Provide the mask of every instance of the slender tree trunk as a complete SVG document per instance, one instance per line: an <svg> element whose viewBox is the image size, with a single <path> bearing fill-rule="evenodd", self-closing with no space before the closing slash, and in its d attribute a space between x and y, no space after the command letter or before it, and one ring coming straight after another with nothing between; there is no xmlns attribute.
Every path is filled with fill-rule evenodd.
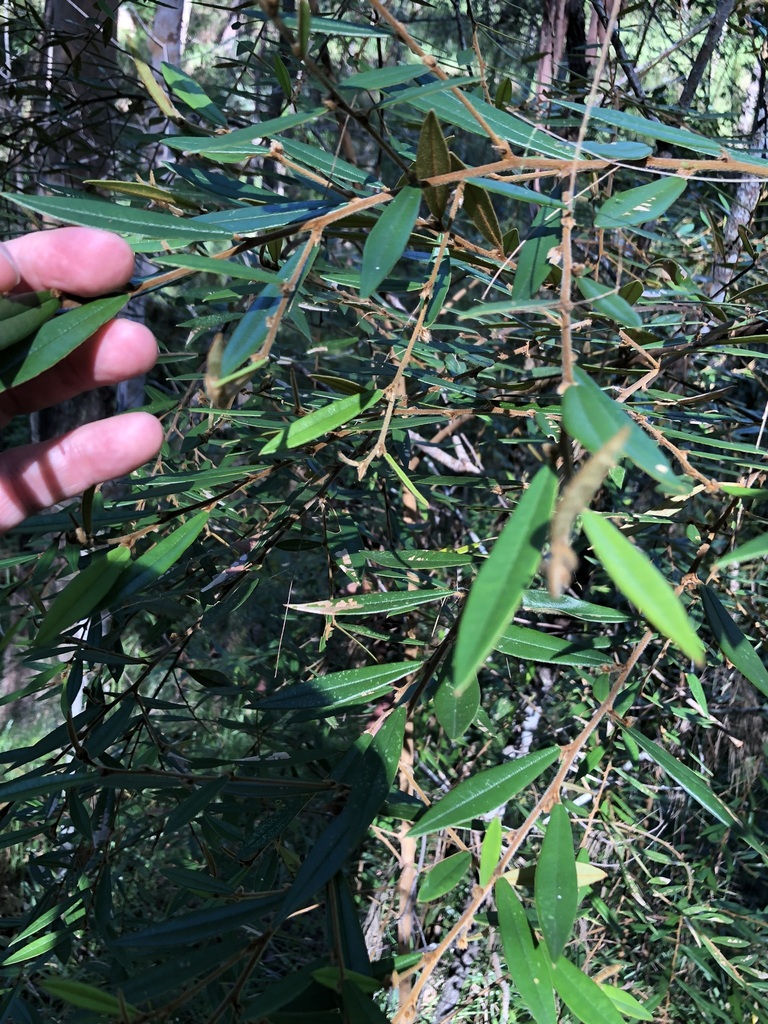
<svg viewBox="0 0 768 1024"><path fill-rule="evenodd" d="M186 43L188 29L190 8L189 0L165 0L157 6L149 41L153 67L158 70L162 61L176 66L180 65Z"/></svg>
<svg viewBox="0 0 768 1024"><path fill-rule="evenodd" d="M714 54L726 21L734 9L735 0L718 0L712 20L704 40L695 60L679 101L679 106L685 109L689 109L697 90Z"/></svg>

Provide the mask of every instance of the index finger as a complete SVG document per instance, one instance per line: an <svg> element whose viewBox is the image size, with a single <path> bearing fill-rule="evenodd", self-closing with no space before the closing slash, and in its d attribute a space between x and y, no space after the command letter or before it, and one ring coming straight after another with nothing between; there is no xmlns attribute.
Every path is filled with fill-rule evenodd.
<svg viewBox="0 0 768 1024"><path fill-rule="evenodd" d="M117 235L99 229L79 227L65 227L23 235L0 245L0 294L12 290L38 290L52 288L87 297L119 289L127 283L133 273L134 255L129 245Z"/></svg>

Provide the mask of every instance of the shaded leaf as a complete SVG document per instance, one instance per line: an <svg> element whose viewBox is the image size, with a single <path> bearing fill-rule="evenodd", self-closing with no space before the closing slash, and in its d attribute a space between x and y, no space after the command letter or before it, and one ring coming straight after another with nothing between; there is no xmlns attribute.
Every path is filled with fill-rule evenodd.
<svg viewBox="0 0 768 1024"><path fill-rule="evenodd" d="M120 546L109 550L105 555L94 557L88 567L78 574L54 599L42 621L37 634L36 642L41 645L51 642L65 630L102 607L103 602L130 560L130 548Z"/></svg>
<svg viewBox="0 0 768 1024"><path fill-rule="evenodd" d="M601 564L619 590L631 601L658 632L672 640L686 655L699 665L704 663L704 647L695 630L679 597L644 552L630 542L609 520L590 510L585 510L582 515L582 525L591 545Z"/></svg>
<svg viewBox="0 0 768 1024"><path fill-rule="evenodd" d="M438 120L433 111L430 110L424 120L419 139L415 164L416 175L420 180L448 173L451 168L450 154ZM433 215L440 221L445 211L449 194L449 185L441 185L424 188L424 199Z"/></svg>
<svg viewBox="0 0 768 1024"><path fill-rule="evenodd" d="M626 622L632 618L626 613L616 609L586 601L566 595L554 599L547 590L527 590L523 592L522 606L524 610L536 612L541 614L566 615L585 621L605 623Z"/></svg>
<svg viewBox="0 0 768 1024"><path fill-rule="evenodd" d="M768 671L748 639L734 621L713 590L707 586L701 586L699 590L706 619L714 635L719 648L725 656L761 693L768 696Z"/></svg>
<svg viewBox="0 0 768 1024"><path fill-rule="evenodd" d="M486 192L502 195L510 199L528 203L532 203L540 206L561 209L567 209L567 205L555 196L550 196L519 185L494 178L472 177L465 179L467 184L480 187Z"/></svg>
<svg viewBox="0 0 768 1024"><path fill-rule="evenodd" d="M455 597L454 591L441 589L408 592L404 591L384 594L363 594L337 599L300 604L291 604L287 606L294 610L331 616L397 614L408 611L423 604Z"/></svg>
<svg viewBox="0 0 768 1024"><path fill-rule="evenodd" d="M556 761L560 753L559 747L549 747L510 762L478 773L460 782L452 791L431 807L410 830L409 835L415 837L448 827L464 824L479 816L492 812L504 804L541 775L543 771Z"/></svg>
<svg viewBox="0 0 768 1024"><path fill-rule="evenodd" d="M534 219L529 233L520 250L517 260L517 268L513 282L512 298L515 303L532 301L551 270L550 254L559 246L561 239L561 214L546 208L541 208ZM553 198L558 199L562 189L558 188L553 194Z"/></svg>
<svg viewBox="0 0 768 1024"><path fill-rule="evenodd" d="M116 585L109 593L109 602L113 606L136 592L150 590L160 577L176 564L185 551L190 547L202 532L208 521L210 512L204 511L193 516L175 530L171 532L133 562L120 576Z"/></svg>
<svg viewBox="0 0 768 1024"><path fill-rule="evenodd" d="M595 667L611 663L612 659L603 651L592 648L528 627L509 626L494 646L496 650L511 657L541 663L591 666Z"/></svg>
<svg viewBox="0 0 768 1024"><path fill-rule="evenodd" d="M392 692L392 684L419 669L419 663L410 661L347 670L318 677L309 681L287 686L253 705L256 710L287 710L316 708L330 711L349 706L370 702Z"/></svg>
<svg viewBox="0 0 768 1024"><path fill-rule="evenodd" d="M40 986L52 997L70 1005L123 1019L126 1012L130 1019L139 1014L139 1010L121 1001L116 997L93 986L79 981L49 976L39 980Z"/></svg>
<svg viewBox="0 0 768 1024"><path fill-rule="evenodd" d="M440 861L429 870L418 888L417 902L424 903L440 898L458 885L468 873L472 857L470 851L461 851Z"/></svg>
<svg viewBox="0 0 768 1024"><path fill-rule="evenodd" d="M408 186L403 188L385 208L368 236L364 247L360 280L360 294L362 298L370 297L396 265L400 259L405 249L416 222L421 201L421 190Z"/></svg>
<svg viewBox="0 0 768 1024"><path fill-rule="evenodd" d="M481 701L481 690L475 674L459 689L453 686L449 675L442 680L434 696L434 710L439 723L451 739L456 739L464 734L475 719L479 710Z"/></svg>
<svg viewBox="0 0 768 1024"><path fill-rule="evenodd" d="M578 885L572 832L568 812L559 802L552 809L537 862L535 876L535 902L540 927L553 962L558 960L570 936L576 916L578 904Z"/></svg>
<svg viewBox="0 0 768 1024"><path fill-rule="evenodd" d="M195 818L213 802L222 790L227 782L227 778L220 778L205 782L191 792L189 796L174 807L167 816L163 830L167 837L177 831Z"/></svg>
<svg viewBox="0 0 768 1024"><path fill-rule="evenodd" d="M729 565L752 561L759 558L768 556L768 533L757 537L732 550L723 556L714 563L715 567L723 568Z"/></svg>
<svg viewBox="0 0 768 1024"><path fill-rule="evenodd" d="M538 1024L557 1024L555 998L549 969L543 949L534 945L526 915L518 898L508 883L500 879L494 888L505 959L513 982L533 1020Z"/></svg>
<svg viewBox="0 0 768 1024"><path fill-rule="evenodd" d="M463 208L476 228L486 240L499 249L503 249L503 235L492 203L484 187L465 182Z"/></svg>
<svg viewBox="0 0 768 1024"><path fill-rule="evenodd" d="M733 813L713 792L703 776L689 768L655 742L647 738L634 727L623 726L624 730L635 742L643 750L695 800L718 820L728 827L739 826L739 820Z"/></svg>
<svg viewBox="0 0 768 1024"><path fill-rule="evenodd" d="M687 179L675 176L660 177L649 184L614 195L602 205L595 217L594 223L597 228L613 230L636 226L659 217L680 197L687 187Z"/></svg>

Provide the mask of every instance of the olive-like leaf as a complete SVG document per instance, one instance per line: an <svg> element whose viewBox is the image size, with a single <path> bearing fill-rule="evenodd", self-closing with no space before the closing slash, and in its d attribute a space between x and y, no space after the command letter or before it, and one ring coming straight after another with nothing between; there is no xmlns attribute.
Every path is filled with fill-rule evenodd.
<svg viewBox="0 0 768 1024"><path fill-rule="evenodd" d="M479 875L479 880L481 887L485 888L489 883L499 861L502 845L502 826L500 817L494 817L488 824L481 848Z"/></svg>
<svg viewBox="0 0 768 1024"><path fill-rule="evenodd" d="M405 249L416 222L422 195L421 190L406 185L385 208L370 233L364 247L360 280L360 293L362 298L370 297L396 265Z"/></svg>
<svg viewBox="0 0 768 1024"><path fill-rule="evenodd" d="M576 916L578 904L578 885L572 832L568 814L563 805L558 803L552 809L536 867L535 876L535 902L541 931L553 962L558 960L570 936Z"/></svg>
<svg viewBox="0 0 768 1024"><path fill-rule="evenodd" d="M649 184L614 195L602 205L594 220L595 227L613 230L636 226L659 217L680 197L687 187L687 179L675 176L659 178Z"/></svg>
<svg viewBox="0 0 768 1024"><path fill-rule="evenodd" d="M582 515L582 525L593 549L603 567L619 590L631 601L658 632L672 640L688 657L698 664L704 664L705 649L694 628L679 597L643 551L631 543L609 520L590 510L585 510Z"/></svg>
<svg viewBox="0 0 768 1024"><path fill-rule="evenodd" d="M174 65L163 61L161 65L161 72L166 83L175 96L202 117L215 125L222 127L226 126L227 121L224 115L199 84L181 69Z"/></svg>
<svg viewBox="0 0 768 1024"><path fill-rule="evenodd" d="M419 888L417 896L417 902L424 903L437 899L449 892L459 884L468 872L471 862L471 853L467 851L461 851L440 861L429 870Z"/></svg>
<svg viewBox="0 0 768 1024"><path fill-rule="evenodd" d="M524 909L509 883L502 879L496 883L495 892L499 923L505 958L512 980L532 1019L537 1024L556 1024L557 1018L554 991L544 948L535 946Z"/></svg>
<svg viewBox="0 0 768 1024"><path fill-rule="evenodd" d="M561 242L561 216L559 210L541 208L532 222L531 229L521 248L517 261L517 268L513 282L512 298L515 303L532 301L551 270L550 254ZM560 189L554 192L554 198L559 199Z"/></svg>
<svg viewBox="0 0 768 1024"><path fill-rule="evenodd" d="M585 974L577 967L562 956L551 968L551 977L558 994L569 1009L584 1024L624 1024L622 1016L597 982Z"/></svg>
<svg viewBox="0 0 768 1024"><path fill-rule="evenodd" d="M747 637L744 635L712 589L703 585L699 590L706 619L714 635L719 648L725 657L762 693L768 697L768 671Z"/></svg>
<svg viewBox="0 0 768 1024"><path fill-rule="evenodd" d="M284 687L254 705L257 710L289 710L320 709L332 712L341 708L370 702L392 692L392 685L418 669L419 663L411 661L369 666L359 669L350 669L318 677L312 680Z"/></svg>
<svg viewBox="0 0 768 1024"><path fill-rule="evenodd" d="M484 187L466 182L464 190L464 210L474 225L483 237L494 246L499 249L503 249L503 236L493 204Z"/></svg>
<svg viewBox="0 0 768 1024"><path fill-rule="evenodd" d="M610 320L624 327L637 328L642 327L642 320L639 315L626 300L612 289L600 284L589 277L581 276L576 279L577 285L583 296L598 313Z"/></svg>
<svg viewBox="0 0 768 1024"><path fill-rule="evenodd" d="M438 176L449 172L451 168L450 154L438 120L434 112L430 110L425 117L420 134L415 164L416 175L421 179ZM424 198L431 213L439 220L443 217L447 203L449 194L449 185L441 185L424 188Z"/></svg>
<svg viewBox="0 0 768 1024"><path fill-rule="evenodd" d="M105 598L130 561L130 548L120 546L111 549L104 555L98 556L61 591L56 596L43 619L36 638L38 644L49 643L65 630L80 620L100 609Z"/></svg>
<svg viewBox="0 0 768 1024"><path fill-rule="evenodd" d="M596 667L611 663L612 659L603 651L555 636L533 628L513 625L506 629L495 645L496 650L510 657L539 663L571 665L580 665Z"/></svg>
<svg viewBox="0 0 768 1024"><path fill-rule="evenodd" d="M384 391L371 388L337 400L293 422L282 430L265 444L259 453L260 457L287 449L293 449L309 443L341 426L362 413L375 404L383 397Z"/></svg>
<svg viewBox="0 0 768 1024"><path fill-rule="evenodd" d="M560 747L548 747L510 762L478 773L462 781L448 794L430 808L410 830L409 835L415 837L448 827L464 824L475 817L490 813L505 803L536 779L559 757Z"/></svg>
<svg viewBox="0 0 768 1024"><path fill-rule="evenodd" d="M768 533L759 536L730 551L715 562L715 567L723 568L728 565L752 561L759 558L768 556Z"/></svg>

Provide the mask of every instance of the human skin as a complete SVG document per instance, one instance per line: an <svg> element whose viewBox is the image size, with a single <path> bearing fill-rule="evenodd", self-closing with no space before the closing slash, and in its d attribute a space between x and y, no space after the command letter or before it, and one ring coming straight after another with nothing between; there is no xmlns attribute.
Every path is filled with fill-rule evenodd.
<svg viewBox="0 0 768 1024"><path fill-rule="evenodd" d="M0 531L8 530L38 510L78 494L93 485L126 474L153 457L159 450L163 436L161 424L149 413L133 412L85 425L55 439L12 449L0 455ZM0 244L0 293L54 288L86 298L122 288L133 273L134 259L131 249L121 238L108 232L89 228L68 227L25 235ZM97 387L114 384L150 370L158 356L154 335L141 324L122 319L109 322L63 361L33 380L0 394L0 428L15 416L45 408Z"/></svg>

